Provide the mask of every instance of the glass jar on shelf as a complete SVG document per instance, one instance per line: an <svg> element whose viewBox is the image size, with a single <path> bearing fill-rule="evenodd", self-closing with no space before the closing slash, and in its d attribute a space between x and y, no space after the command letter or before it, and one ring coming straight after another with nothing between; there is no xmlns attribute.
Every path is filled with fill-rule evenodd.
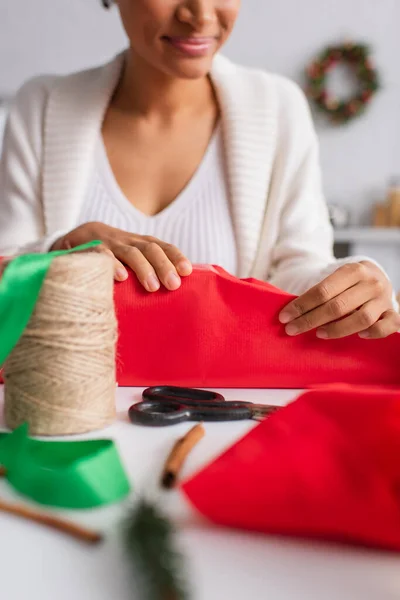
<svg viewBox="0 0 400 600"><path fill-rule="evenodd" d="M387 195L388 219L388 223L389 227L400 227L400 176L391 178L389 183Z"/></svg>

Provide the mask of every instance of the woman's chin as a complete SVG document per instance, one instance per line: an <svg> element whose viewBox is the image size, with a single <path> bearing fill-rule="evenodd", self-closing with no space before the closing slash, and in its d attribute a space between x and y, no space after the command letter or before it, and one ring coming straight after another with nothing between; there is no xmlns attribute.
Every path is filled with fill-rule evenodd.
<svg viewBox="0 0 400 600"><path fill-rule="evenodd" d="M213 56L205 56L207 57L195 58L197 59L189 58L191 59L183 58L178 60L168 61L167 69L169 74L181 79L199 79L208 75L211 69L213 60Z"/></svg>

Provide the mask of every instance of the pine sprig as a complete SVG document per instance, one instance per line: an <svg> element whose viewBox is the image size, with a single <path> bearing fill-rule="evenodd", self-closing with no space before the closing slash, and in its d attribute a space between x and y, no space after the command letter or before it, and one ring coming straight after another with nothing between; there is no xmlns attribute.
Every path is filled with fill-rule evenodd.
<svg viewBox="0 0 400 600"><path fill-rule="evenodd" d="M140 593L138 597L142 600L189 600L190 596L185 578L184 558L176 549L174 543L175 532L172 523L160 513L154 505L142 500L128 518L125 527L126 547L133 566L136 585L140 585Z"/></svg>

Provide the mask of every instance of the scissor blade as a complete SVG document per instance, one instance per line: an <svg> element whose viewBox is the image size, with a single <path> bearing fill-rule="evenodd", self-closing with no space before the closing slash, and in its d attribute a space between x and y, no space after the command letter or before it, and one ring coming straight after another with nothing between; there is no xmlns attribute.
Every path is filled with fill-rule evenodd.
<svg viewBox="0 0 400 600"><path fill-rule="evenodd" d="M269 405L253 405L251 408L252 412L252 416L253 420L262 421L269 416L273 414L278 411L281 407L277 406Z"/></svg>

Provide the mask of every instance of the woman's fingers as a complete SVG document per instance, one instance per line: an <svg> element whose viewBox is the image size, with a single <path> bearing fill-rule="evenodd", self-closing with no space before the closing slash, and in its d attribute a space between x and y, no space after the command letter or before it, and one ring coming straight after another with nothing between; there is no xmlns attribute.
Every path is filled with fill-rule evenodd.
<svg viewBox="0 0 400 600"><path fill-rule="evenodd" d="M178 274L183 277L188 276L192 273L193 268L191 263L184 255L179 249L172 245L166 244L161 244L161 246L166 255L175 267Z"/></svg>
<svg viewBox="0 0 400 600"><path fill-rule="evenodd" d="M376 322L373 326L368 329L359 333L359 336L364 339L375 339L384 338L389 336L395 333L400 331L400 315L397 311L393 310L387 310L382 316L380 320Z"/></svg>
<svg viewBox="0 0 400 600"><path fill-rule="evenodd" d="M148 242L143 245L141 251L149 263L153 266L158 278L166 288L172 291L178 289L181 284L181 280L176 268L160 245L156 242Z"/></svg>
<svg viewBox="0 0 400 600"><path fill-rule="evenodd" d="M181 280L174 265L159 244L155 242L144 242L133 246L122 245L114 249L117 258L134 271L142 285L150 292L156 292L160 287L161 282L168 290L173 291L179 288L181 284Z"/></svg>
<svg viewBox="0 0 400 600"><path fill-rule="evenodd" d="M317 336L322 339L338 339L362 332L370 328L378 322L384 312L386 307L383 307L381 302L376 300L370 300L349 316L339 321L327 325L317 330Z"/></svg>
<svg viewBox="0 0 400 600"><path fill-rule="evenodd" d="M369 286L363 282L347 290L320 306L289 323L285 329L286 333L291 336L299 335L340 319L351 313L357 309L370 299L369 290Z"/></svg>
<svg viewBox="0 0 400 600"><path fill-rule="evenodd" d="M154 292L158 290L161 283L170 291L177 290L181 284L181 276L186 276L191 274L192 270L192 265L186 258L176 247L162 242L155 238L141 238L135 235L135 238L127 244L119 245L113 248L117 258L133 270L146 290Z"/></svg>
<svg viewBox="0 0 400 600"><path fill-rule="evenodd" d="M103 244L94 248L94 251L101 252L108 255L113 259L114 265L114 279L117 281L124 281L127 279L128 275L127 271L123 264L117 259L112 251Z"/></svg>
<svg viewBox="0 0 400 600"><path fill-rule="evenodd" d="M154 292L160 289L160 282L152 265L138 248L126 245L121 245L114 248L114 252L117 258L130 268L136 275L143 287L149 292Z"/></svg>
<svg viewBox="0 0 400 600"><path fill-rule="evenodd" d="M177 290L181 284L181 277L190 275L192 271L192 265L182 253L175 247L152 237L133 234L96 222L89 222L78 227L56 242L57 250L68 244L69 249L94 239L102 241L103 246L99 251L106 252L115 259L115 280L124 281L128 276L126 267L132 269L145 289L152 292L157 291L162 283L168 290Z"/></svg>
<svg viewBox="0 0 400 600"><path fill-rule="evenodd" d="M395 331L395 317L391 315L392 299L392 286L383 271L373 263L363 261L359 263L351 263L343 266L319 284L287 305L281 312L279 316L281 323L285 324L286 334L291 335L297 335L315 329L317 330L317 336L323 339L337 339L363 332L367 330L378 337L389 335ZM380 323L382 315L390 313L383 319L384 323ZM387 322L388 318L392 325Z"/></svg>
<svg viewBox="0 0 400 600"><path fill-rule="evenodd" d="M334 273L302 295L288 304L279 315L280 322L286 324L293 321L330 301L346 290L357 284L364 279L365 266L360 263L351 263L342 266Z"/></svg>

